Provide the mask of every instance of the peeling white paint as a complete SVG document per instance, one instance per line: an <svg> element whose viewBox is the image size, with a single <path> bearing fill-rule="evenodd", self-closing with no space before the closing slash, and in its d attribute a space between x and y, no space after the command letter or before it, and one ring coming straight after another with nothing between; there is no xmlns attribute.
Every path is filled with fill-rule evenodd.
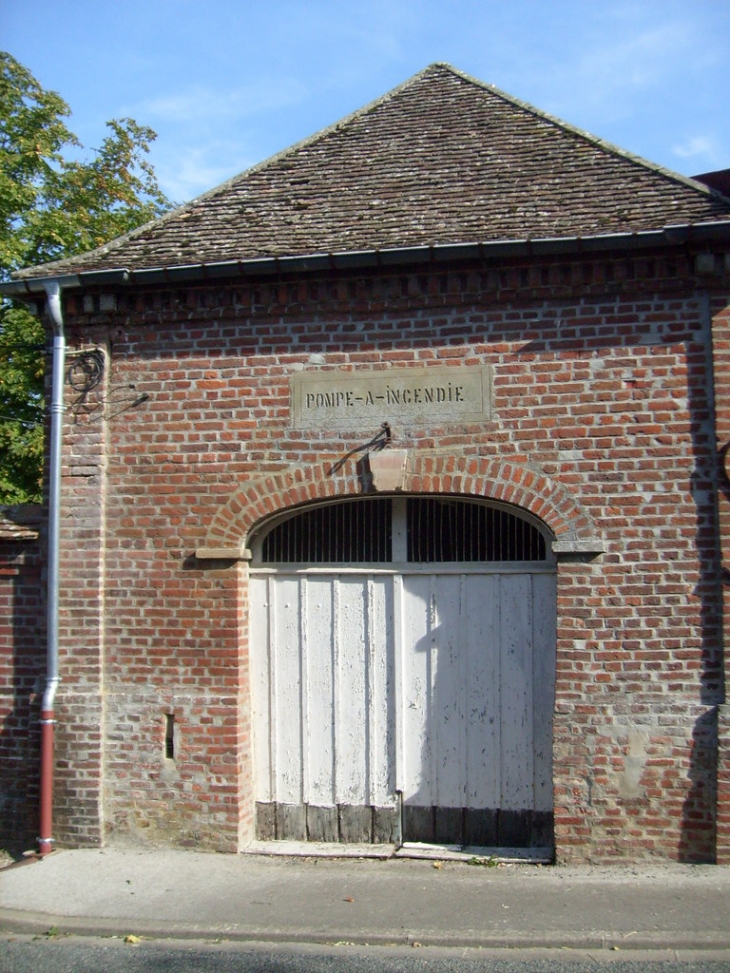
<svg viewBox="0 0 730 973"><path fill-rule="evenodd" d="M549 573L446 573L289 571L281 570L251 576L253 709L256 801L295 804L396 806L401 791L404 802L422 806L552 810L552 716L555 663L555 576Z"/></svg>

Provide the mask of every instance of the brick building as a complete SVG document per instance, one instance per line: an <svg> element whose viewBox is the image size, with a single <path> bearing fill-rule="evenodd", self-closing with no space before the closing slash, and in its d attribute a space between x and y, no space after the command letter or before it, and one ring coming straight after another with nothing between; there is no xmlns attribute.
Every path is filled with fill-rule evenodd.
<svg viewBox="0 0 730 973"><path fill-rule="evenodd" d="M37 835L38 797L38 762L40 738L36 698L42 687L45 669L44 648L44 593L40 531L42 523L42 508L34 505L20 505L0 508L0 842L18 843L30 848Z"/></svg>
<svg viewBox="0 0 730 973"><path fill-rule="evenodd" d="M68 353L62 470L59 629L61 683L57 703L54 839L67 845L126 840L237 852L254 840L413 841L550 850L559 861L639 860L730 861L730 731L724 688L722 559L730 540L725 447L730 440L730 200L710 187L655 167L442 65L433 65L372 105L149 225L90 254L23 272L4 292L43 307L47 282L60 285Z"/></svg>

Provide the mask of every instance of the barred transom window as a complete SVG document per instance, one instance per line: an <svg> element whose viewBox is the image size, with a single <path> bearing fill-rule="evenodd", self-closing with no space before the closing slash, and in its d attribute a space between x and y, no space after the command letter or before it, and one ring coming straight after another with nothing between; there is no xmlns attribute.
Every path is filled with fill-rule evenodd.
<svg viewBox="0 0 730 973"><path fill-rule="evenodd" d="M358 498L304 509L276 523L262 539L258 561L263 563L340 564L407 562L412 563L546 561L547 547L544 534L533 522L505 508L458 497Z"/></svg>

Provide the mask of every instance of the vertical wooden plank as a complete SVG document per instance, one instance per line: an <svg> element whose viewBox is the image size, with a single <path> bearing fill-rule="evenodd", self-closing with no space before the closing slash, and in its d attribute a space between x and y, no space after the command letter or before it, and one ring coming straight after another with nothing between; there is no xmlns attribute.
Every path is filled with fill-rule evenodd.
<svg viewBox="0 0 730 973"><path fill-rule="evenodd" d="M280 576L275 580L276 595L274 609L275 630L272 634L274 639L272 690L272 715L274 731L274 771L276 786L275 800L280 804L297 805L302 804L302 760L303 740L302 736L301 657L300 649L301 627L299 581L295 576Z"/></svg>
<svg viewBox="0 0 730 973"><path fill-rule="evenodd" d="M276 837L276 805L272 802L256 802L256 838L260 840L274 840Z"/></svg>
<svg viewBox="0 0 730 973"><path fill-rule="evenodd" d="M439 805L434 808L434 839L436 843L447 844L464 844L464 809L462 804L456 807L447 807Z"/></svg>
<svg viewBox="0 0 730 973"><path fill-rule="evenodd" d="M499 813L497 844L502 847L529 847L531 842L533 812L529 810L508 809L502 808Z"/></svg>
<svg viewBox="0 0 730 973"><path fill-rule="evenodd" d="M556 648L556 577L552 574L537 574L532 577L533 595L533 645L534 747L535 758L534 769L534 810L550 813L553 809L552 756L553 736L553 717L555 690Z"/></svg>
<svg viewBox="0 0 730 973"><path fill-rule="evenodd" d="M465 772L462 746L463 732L462 683L461 679L460 644L461 577L457 575L435 575L431 575L431 696L430 715L423 732L431 737L431 803L441 808L462 808L465 800L464 776Z"/></svg>
<svg viewBox="0 0 730 973"><path fill-rule="evenodd" d="M431 785L431 738L426 733L431 702L431 656L433 650L431 616L431 577L424 575L412 575L403 577L402 620L402 705L403 799L406 804L424 806L433 804Z"/></svg>
<svg viewBox="0 0 730 973"><path fill-rule="evenodd" d="M393 646L393 661L394 673L393 684L394 698L393 702L395 786L396 791L402 794L405 792L406 780L405 741L406 736L404 692L404 623L403 610L404 590L402 574L392 576Z"/></svg>
<svg viewBox="0 0 730 973"><path fill-rule="evenodd" d="M273 801L273 792L271 758L271 729L270 696L271 646L269 626L270 608L269 577L251 577L249 584L250 616L250 640L251 694L254 791L256 801L267 804Z"/></svg>
<svg viewBox="0 0 730 973"><path fill-rule="evenodd" d="M372 809L367 806L340 805L339 810L339 826L340 840L347 843L370 843L372 839Z"/></svg>
<svg viewBox="0 0 730 973"><path fill-rule="evenodd" d="M276 621L277 591L275 579L270 576L267 580L268 598L268 642L269 656L268 695L269 725L269 744L271 775L271 801L276 804L278 789L277 777L278 768L276 738L274 730L277 718L276 709L275 679L277 668L276 636L277 637Z"/></svg>
<svg viewBox="0 0 730 973"><path fill-rule="evenodd" d="M319 807L309 804L306 808L306 827L308 840L320 842L337 842L339 838L338 811L336 806L324 807Z"/></svg>
<svg viewBox="0 0 730 973"><path fill-rule="evenodd" d="M500 628L499 575L479 575L468 577L467 582L464 615L464 641L463 650L466 661L466 807L474 809L498 809L501 797L500 654Z"/></svg>
<svg viewBox="0 0 730 973"><path fill-rule="evenodd" d="M372 840L374 844L391 843L400 844L402 840L401 833L400 808L395 802L391 807L374 807L372 818Z"/></svg>
<svg viewBox="0 0 730 973"><path fill-rule="evenodd" d="M459 754L459 800L456 806L462 808L466 807L468 787L467 758L467 732L468 712L467 705L468 683L468 660L466 648L467 611L468 601L468 577L464 575L459 575L459 598L458 605L456 653L459 724L458 750Z"/></svg>
<svg viewBox="0 0 730 973"><path fill-rule="evenodd" d="M352 654L351 664L349 668L350 694L353 705L347 723L347 740L350 747L349 763L352 769L351 789L346 802L356 807L368 805L368 771L370 752L368 697L369 672L367 599L368 585L366 576L352 578L349 588L348 604L349 614L346 643Z"/></svg>
<svg viewBox="0 0 730 973"><path fill-rule="evenodd" d="M365 749L366 758L364 786L365 790L363 803L369 805L375 804L374 794L375 770L377 759L377 743L379 736L381 715L379 709L377 697L377 639L375 631L375 610L374 579L370 575L365 578L364 601L364 619L365 641L364 649L366 662L365 683L365 696L366 732Z"/></svg>
<svg viewBox="0 0 730 973"><path fill-rule="evenodd" d="M438 758L441 737L439 721L436 717L434 702L438 662L438 636L437 629L438 621L436 583L436 578L432 574L428 579L428 600L426 620L426 649L424 655L426 662L425 684L426 696L422 724L419 728L419 735L421 742L422 764L421 789L421 803L425 806L437 804Z"/></svg>
<svg viewBox="0 0 730 973"><path fill-rule="evenodd" d="M306 806L300 803L295 804L277 803L275 807L276 821L276 838L282 840L306 841L307 837Z"/></svg>
<svg viewBox="0 0 730 973"><path fill-rule="evenodd" d="M300 700L302 746L301 757L301 799L304 804L310 803L309 756L311 752L310 711L310 697L308 651L308 579L306 575L299 578L299 599L298 610L299 616L300 674L301 683ZM314 717L314 724L318 723L316 711Z"/></svg>
<svg viewBox="0 0 730 973"><path fill-rule="evenodd" d="M308 727L309 803L323 807L335 805L334 776L335 721L334 716L334 664L333 575L313 575L308 578L306 611L308 687Z"/></svg>
<svg viewBox="0 0 730 973"><path fill-rule="evenodd" d="M366 709L367 665L364 608L366 585L366 577L347 575L336 580L337 604L335 632L337 645L336 658L336 675L337 697L335 738L336 742L336 803L355 806L366 804L367 727L368 723Z"/></svg>
<svg viewBox="0 0 730 973"><path fill-rule="evenodd" d="M368 744L368 801L371 805L380 807L395 806L394 733L394 662L393 658L394 624L392 593L392 578L385 576L370 576L369 583L368 610L369 614L368 631L370 664L369 673L369 684L370 738Z"/></svg>
<svg viewBox="0 0 730 973"><path fill-rule="evenodd" d="M497 845L498 837L498 825L499 811L495 809L479 809L465 808L464 813L464 841L465 845L488 847Z"/></svg>
<svg viewBox="0 0 730 973"><path fill-rule="evenodd" d="M533 787L534 767L532 714L533 709L532 638L532 618L531 579L529 575L505 575L501 575L501 662L502 720L501 733L502 793L501 808L513 810L531 808L534 800Z"/></svg>
<svg viewBox="0 0 730 973"><path fill-rule="evenodd" d="M340 752L340 728L344 710L340 680L340 671L341 665L340 598L339 579L333 576L332 583L332 704L334 726L334 744L332 782L333 803L337 805L339 798L338 792L340 784L339 778Z"/></svg>
<svg viewBox="0 0 730 973"><path fill-rule="evenodd" d="M385 720L385 732L381 742L380 751L382 763L381 780L378 791L378 804L387 808L395 809L398 813L390 815L392 833L400 833L400 801L396 780L396 723L397 713L396 690L396 656L395 641L396 623L394 601L395 594L392 576L381 578L382 586L381 590L383 618L381 630L382 635L381 670L383 683L380 692Z"/></svg>
<svg viewBox="0 0 730 973"><path fill-rule="evenodd" d="M433 806L422 806L417 802L412 806L406 802L403 808L403 820L404 840L418 842L435 843L435 815Z"/></svg>

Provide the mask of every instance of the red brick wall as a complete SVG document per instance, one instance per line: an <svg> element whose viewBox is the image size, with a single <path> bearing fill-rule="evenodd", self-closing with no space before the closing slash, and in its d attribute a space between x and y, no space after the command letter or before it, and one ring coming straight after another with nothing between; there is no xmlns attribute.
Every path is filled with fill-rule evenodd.
<svg viewBox="0 0 730 973"><path fill-rule="evenodd" d="M64 417L63 472L60 525L61 543L59 642L60 685L56 698L54 809L53 833L58 845L95 846L102 842L101 791L103 696L103 632L106 609L104 568L105 556L105 527L107 511L106 476L107 425L95 411L95 403L109 391L104 381L89 394L67 387L67 411ZM75 356L71 346L67 366L74 366ZM79 376L73 372L73 380L78 384Z"/></svg>
<svg viewBox="0 0 730 973"><path fill-rule="evenodd" d="M0 844L13 850L33 848L38 832L38 793L40 766L40 705L45 673L45 624L39 540L8 540L0 538Z"/></svg>
<svg viewBox="0 0 730 973"><path fill-rule="evenodd" d="M724 620L724 645L730 645L730 612L728 608L728 584L730 576L724 573L730 566L730 460L727 455L730 450L730 309L717 299L712 305L713 335L714 378L719 483L718 501L723 570L723 591L725 603ZM717 767L718 789L717 839L717 862L730 865L730 709L725 696L718 707L718 744ZM724 660L725 668L725 685L727 688L730 665L730 655L726 651Z"/></svg>
<svg viewBox="0 0 730 973"><path fill-rule="evenodd" d="M599 539L606 553L561 555L558 573L558 662L555 725L555 804L558 859L599 861L656 856L682 860L713 860L717 704L722 700L721 597L715 504L716 464L708 305L694 288L689 257L657 254L649 256L414 273L395 272L119 294L115 313L69 298L66 309L73 345L104 347L110 356L103 385L85 396L69 390L65 477L63 645L60 815L62 831L68 842L134 839L235 851L251 834L251 810L245 567L239 561L198 561L195 550L240 543L255 520L292 502L360 491L352 460L333 478L326 469L365 438L361 433L294 431L289 424L289 379L299 369L493 365L495 410L489 422L422 428L390 416L397 446L410 450L408 490L481 494L526 505L564 539ZM165 756L168 717L174 717L174 761Z"/></svg>

